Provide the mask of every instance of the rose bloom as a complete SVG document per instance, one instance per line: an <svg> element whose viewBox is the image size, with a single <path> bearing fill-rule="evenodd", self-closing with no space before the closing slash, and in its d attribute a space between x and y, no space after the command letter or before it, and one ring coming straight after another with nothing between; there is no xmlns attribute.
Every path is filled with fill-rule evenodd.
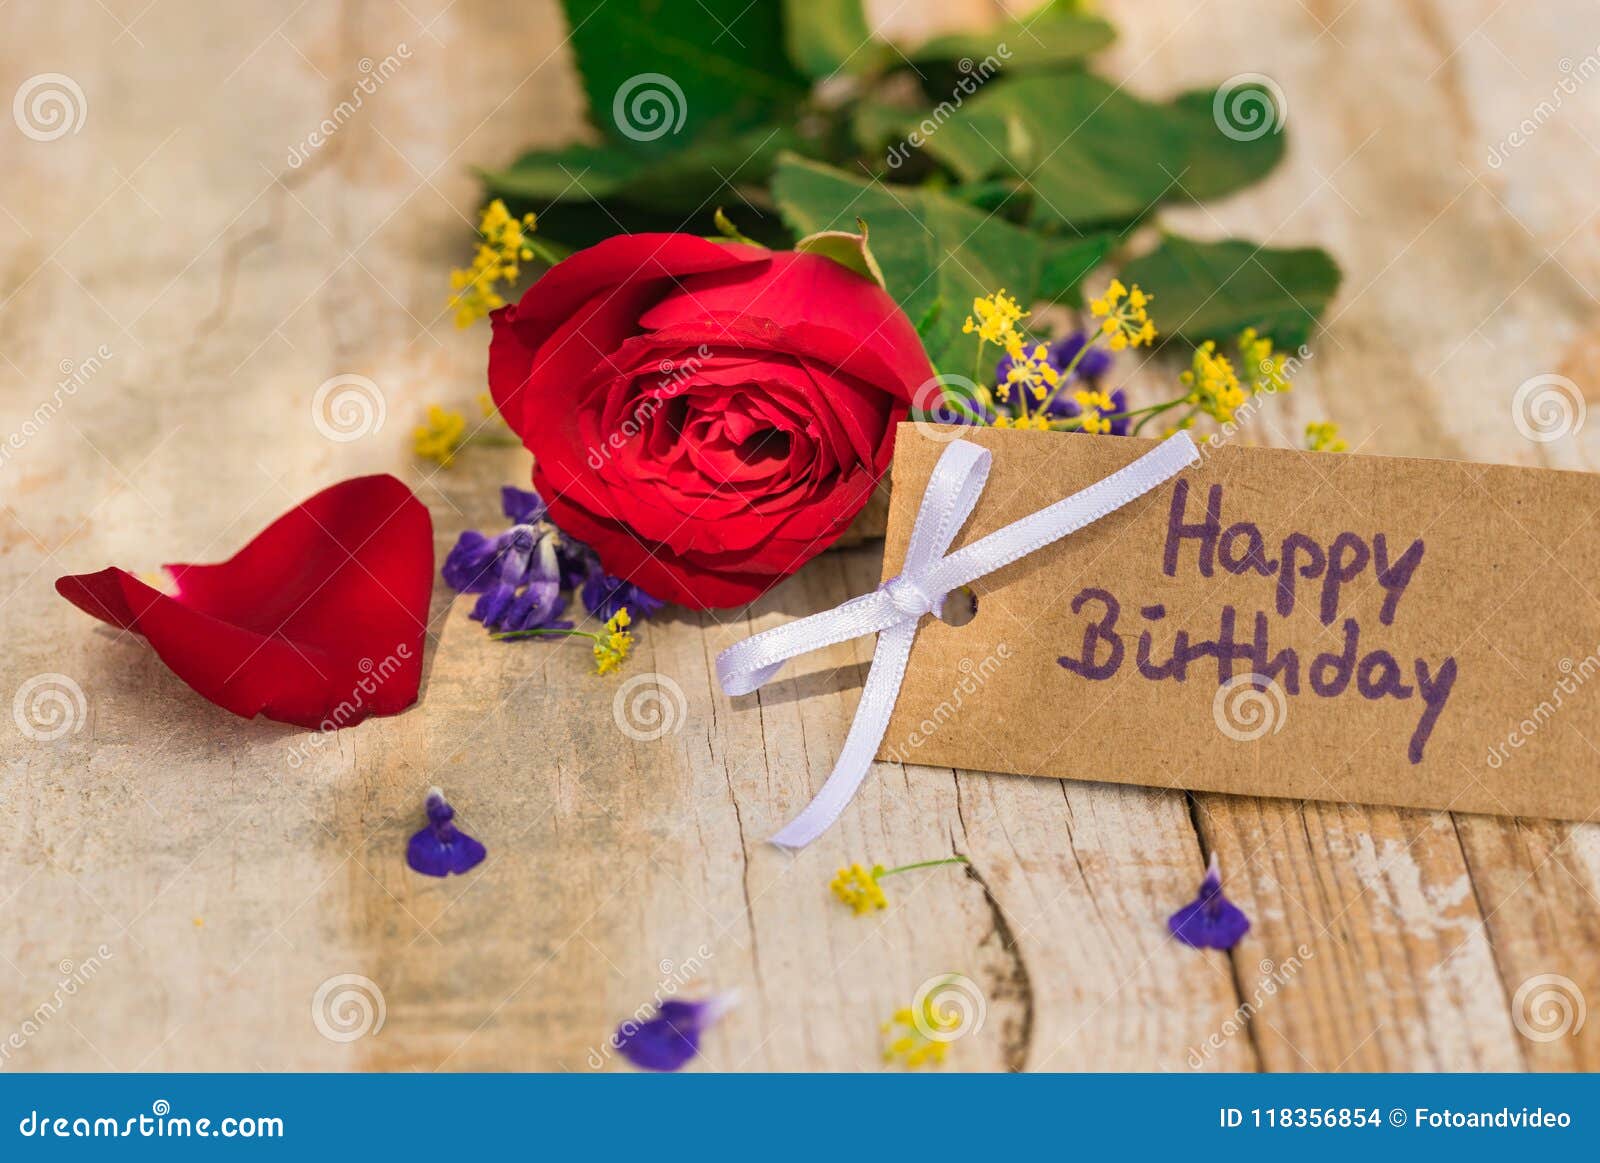
<svg viewBox="0 0 1600 1163"><path fill-rule="evenodd" d="M494 312L488 383L498 410L535 456L534 481L558 526L596 550L606 570L661 598L698 608L734 606L752 600L835 541L866 502L888 466L896 425L906 417L913 395L934 373L912 324L879 284L828 258L674 234L617 236L568 258L543 276L517 303Z"/></svg>

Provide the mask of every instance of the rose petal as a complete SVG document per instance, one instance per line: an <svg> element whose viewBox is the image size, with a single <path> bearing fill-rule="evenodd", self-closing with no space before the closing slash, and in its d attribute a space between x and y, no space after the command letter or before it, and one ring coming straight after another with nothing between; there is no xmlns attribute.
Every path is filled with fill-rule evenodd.
<svg viewBox="0 0 1600 1163"><path fill-rule="evenodd" d="M167 566L178 585L178 594L167 596L119 568L57 578L56 591L93 617L143 636L179 678L207 699L244 718L260 715L310 728L349 726L373 714L395 714L415 702L419 689L433 570L432 523L427 511L403 482L382 474L348 480L319 493L283 515L226 563Z"/></svg>
<svg viewBox="0 0 1600 1163"><path fill-rule="evenodd" d="M583 305L597 301L596 310L618 289L653 281L769 261L768 252L740 245L713 242L687 234L638 234L614 236L561 262L531 286L519 302L492 313L493 335L490 352L489 387L496 407L512 429L524 435L533 405L522 399L521 389L528 382L535 356L562 324L571 319Z"/></svg>
<svg viewBox="0 0 1600 1163"><path fill-rule="evenodd" d="M915 329L891 296L874 282L829 259L810 254L777 251L767 267L710 272L683 279L681 287L643 315L639 322L648 329L668 329L688 324L743 322L747 336L749 323L759 321L770 325L765 344L772 350L813 357L875 383L899 384L903 401L910 403L914 391L934 374Z"/></svg>

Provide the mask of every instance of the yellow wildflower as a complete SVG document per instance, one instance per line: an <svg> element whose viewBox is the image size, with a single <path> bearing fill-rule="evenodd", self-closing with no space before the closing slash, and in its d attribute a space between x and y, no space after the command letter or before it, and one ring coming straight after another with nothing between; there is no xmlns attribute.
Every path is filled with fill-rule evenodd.
<svg viewBox="0 0 1600 1163"><path fill-rule="evenodd" d="M888 1039L884 1052L884 1061L900 1060L908 1069L918 1069L925 1065L942 1065L946 1060L950 1044L964 1033L965 1013L960 1007L940 1005L940 989L924 987L912 1006L897 1010L881 1028Z"/></svg>
<svg viewBox="0 0 1600 1163"><path fill-rule="evenodd" d="M1231 362L1228 358L1217 353L1215 341L1207 340L1195 349L1190 368L1179 375L1179 379L1187 390L1186 401L1201 411L1224 423L1232 420L1235 410L1244 403L1247 395Z"/></svg>
<svg viewBox="0 0 1600 1163"><path fill-rule="evenodd" d="M888 901L878 882L885 877L914 870L950 864L968 864L967 857L957 856L917 862L888 869L875 863L869 871L857 862L839 869L829 888L839 900L853 909L857 916L872 910L887 908ZM1027 426L1025 421L1018 426Z"/></svg>
<svg viewBox="0 0 1600 1163"><path fill-rule="evenodd" d="M1083 431L1092 434L1102 434L1111 431L1111 421L1105 418L1103 413L1116 411L1115 404L1106 392L1099 390L1077 390L1072 397L1081 410L1079 420Z"/></svg>
<svg viewBox="0 0 1600 1163"><path fill-rule="evenodd" d="M466 420L462 413L432 404L428 409L427 422L414 428L413 449L418 458L434 461L442 467L448 467L466 439Z"/></svg>
<svg viewBox="0 0 1600 1163"><path fill-rule="evenodd" d="M519 219L512 216L502 200L494 199L484 209L480 217L478 246L471 267L451 271L450 284L453 292L447 305L454 309L456 326L463 329L506 303L494 286L501 281L514 282L519 276L521 263L532 259L534 254L526 238L536 230L536 216L530 212Z"/></svg>
<svg viewBox="0 0 1600 1163"><path fill-rule="evenodd" d="M1339 435L1339 426L1332 422L1323 421L1308 423L1305 432L1307 449L1311 451L1343 452L1348 450L1347 442Z"/></svg>
<svg viewBox="0 0 1600 1163"><path fill-rule="evenodd" d="M633 635L626 629L633 622L627 609L622 607L606 622L603 632L595 635L592 650L596 665L596 673L603 675L616 670L629 655L633 644Z"/></svg>
<svg viewBox="0 0 1600 1163"><path fill-rule="evenodd" d="M1102 319L1099 330L1109 337L1108 347L1115 351L1151 345L1158 333L1146 309L1155 296L1145 293L1136 283L1130 290L1117 279L1113 279L1104 296L1091 300L1090 308L1093 315Z"/></svg>
<svg viewBox="0 0 1600 1163"><path fill-rule="evenodd" d="M1266 392L1289 391L1292 386L1287 373L1287 354L1275 351L1270 337L1260 336L1254 328L1248 328L1240 333L1237 343L1242 367L1251 375L1253 392Z"/></svg>
<svg viewBox="0 0 1600 1163"><path fill-rule="evenodd" d="M470 445L483 446L516 446L521 443L501 418L488 392L478 394L477 401L485 419L469 431L465 415L458 410L429 405L426 421L413 429L413 449L418 458L435 461L442 468L448 468L462 449Z"/></svg>
<svg viewBox="0 0 1600 1163"><path fill-rule="evenodd" d="M1027 315L1018 302L1009 296L1002 287L991 295L973 299L973 313L967 317L963 325L963 333L970 334L976 332L984 343L992 343L1009 348L1015 334L1015 324Z"/></svg>
<svg viewBox="0 0 1600 1163"><path fill-rule="evenodd" d="M840 868L830 886L834 895L845 904L851 907L857 916L875 909L887 908L887 899L877 880L885 871L881 865L874 865L870 872L857 863L853 863L847 868Z"/></svg>
<svg viewBox="0 0 1600 1163"><path fill-rule="evenodd" d="M1060 372L1049 362L1049 346L1038 342L1029 350L1019 333L1011 332L1007 346L1009 365L1002 381L996 385L995 392L1002 401L1009 402L1013 386L1022 387L1034 401L1043 401L1061 381Z"/></svg>
<svg viewBox="0 0 1600 1163"><path fill-rule="evenodd" d="M582 637L590 639L597 674L604 675L617 669L629 656L634 643L633 634L627 629L633 622L627 608L621 608L597 631L563 628L538 627L533 629L509 631L491 634L493 640L517 640L535 637Z"/></svg>

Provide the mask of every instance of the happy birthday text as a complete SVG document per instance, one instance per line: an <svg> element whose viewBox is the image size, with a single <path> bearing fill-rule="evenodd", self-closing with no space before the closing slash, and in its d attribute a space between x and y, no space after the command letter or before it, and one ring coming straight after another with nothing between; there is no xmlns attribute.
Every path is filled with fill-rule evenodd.
<svg viewBox="0 0 1600 1163"><path fill-rule="evenodd" d="M1424 557L1425 545L1419 537L1397 555L1382 531L1366 539L1355 532L1340 532L1327 545L1300 531L1284 536L1269 556L1269 541L1257 525L1246 520L1224 525L1224 487L1211 484L1201 516L1189 515L1190 482L1181 478L1174 488L1162 555L1162 573L1175 578L1181 567L1193 567L1201 577L1253 575L1273 581L1273 607L1241 614L1233 603L1221 606L1214 638L1194 638L1186 628L1174 631L1169 645L1158 650L1155 640L1169 614L1164 604L1141 605L1133 665L1145 680L1187 682L1193 672L1209 678L1212 670L1195 665L1213 659L1217 684L1226 684L1238 673L1277 683L1288 696L1307 690L1322 698L1335 698L1353 689L1365 700L1419 700L1420 710L1406 752L1416 765L1456 682L1458 664L1452 655L1434 663L1418 656L1405 665L1386 648L1364 649L1363 627L1355 616L1343 616L1337 647L1315 654L1306 664L1294 647L1271 648L1271 614L1287 619L1300 606L1310 606L1325 627L1338 623L1347 591L1365 578L1378 586L1383 596L1377 619L1382 626L1393 626L1402 599ZM1111 680L1123 670L1133 630L1126 627L1122 602L1105 588L1085 587L1070 602L1072 614L1085 618L1080 654L1059 657L1060 666L1091 681Z"/></svg>

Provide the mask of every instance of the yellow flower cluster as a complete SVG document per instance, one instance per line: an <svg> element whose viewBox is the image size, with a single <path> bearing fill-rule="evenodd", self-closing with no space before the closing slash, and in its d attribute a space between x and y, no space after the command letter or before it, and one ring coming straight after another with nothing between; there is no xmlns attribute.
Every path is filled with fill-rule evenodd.
<svg viewBox="0 0 1600 1163"><path fill-rule="evenodd" d="M1044 431L1051 431L1051 417L1042 411L1032 416L1012 417L1004 414L996 415L991 426L998 428L1004 428L1022 430L1030 429Z"/></svg>
<svg viewBox="0 0 1600 1163"><path fill-rule="evenodd" d="M1083 431L1093 434L1109 433L1112 423L1104 418L1104 414L1115 411L1115 406L1109 394L1099 390L1077 390L1072 397L1081 409L1080 417Z"/></svg>
<svg viewBox="0 0 1600 1163"><path fill-rule="evenodd" d="M467 420L461 412L436 405L429 405L426 421L413 429L413 452L418 458L436 462L442 468L449 468L460 449L469 444L517 444L503 424L488 392L482 392L476 397L483 416L497 430L467 432Z"/></svg>
<svg viewBox="0 0 1600 1163"><path fill-rule="evenodd" d="M1056 428L1077 428L1090 433L1109 432L1112 424L1104 415L1113 407L1107 394L1096 391L1076 393L1081 413L1071 419L1049 414L1057 393L1065 387L1079 361L1102 337L1112 351L1152 344L1157 332L1147 312L1151 297L1137 285L1129 287L1114 279L1103 297L1091 301L1091 311L1102 320L1098 328L1081 343L1069 366L1062 370L1052 362L1050 345L1030 340L1016 327L1028 314L1003 289L974 299L972 313L964 320L963 333L978 335L980 344L976 359L981 367L984 346L991 343L1005 350L1005 375L993 388L979 387L977 394L987 413L983 421L997 428L1049 430Z"/></svg>
<svg viewBox="0 0 1600 1163"><path fill-rule="evenodd" d="M853 863L847 868L840 868L830 886L834 895L845 904L851 907L856 915L861 915L875 909L885 909L888 903L886 896L878 883L878 878L884 871L881 865L874 865L870 871L865 869L858 863Z"/></svg>
<svg viewBox="0 0 1600 1163"><path fill-rule="evenodd" d="M1114 351L1151 345L1157 333L1146 309L1153 296L1148 295L1136 284L1130 289L1114 278L1104 296L1091 300L1090 307L1092 314L1102 319L1100 330L1109 337L1108 346Z"/></svg>
<svg viewBox="0 0 1600 1163"><path fill-rule="evenodd" d="M973 313L966 318L963 327L963 334L977 333L983 342L1006 346L1009 340L1016 335L1015 324L1027 315L1016 300L1007 295L1003 287L990 296L975 298L973 302Z"/></svg>
<svg viewBox="0 0 1600 1163"><path fill-rule="evenodd" d="M1190 368L1180 374L1179 379L1187 390L1186 401L1200 411L1224 423L1231 420L1236 409L1243 404L1247 396L1232 363L1226 356L1218 354L1215 341L1207 340L1195 349Z"/></svg>
<svg viewBox="0 0 1600 1163"><path fill-rule="evenodd" d="M958 1013L939 1014L934 992L922 1003L920 1015L911 1008L904 1008L895 1012L890 1021L882 1025L882 1031L889 1039L884 1052L884 1061L900 1060L908 1069L918 1069L925 1065L942 1065L947 1057L950 1041L935 1036L953 1031L961 1020Z"/></svg>
<svg viewBox="0 0 1600 1163"><path fill-rule="evenodd" d="M1287 374L1287 353L1275 352L1270 337L1260 336L1254 328L1247 328L1237 337L1242 366L1246 369L1254 369L1253 391L1289 391L1292 386Z"/></svg>
<svg viewBox="0 0 1600 1163"><path fill-rule="evenodd" d="M1348 450L1348 443L1340 436L1338 424L1324 421L1308 423L1305 432L1307 450L1319 452L1343 452Z"/></svg>
<svg viewBox="0 0 1600 1163"><path fill-rule="evenodd" d="M519 219L513 217L502 200L494 199L482 211L479 228L480 241L470 268L453 270L449 279L453 291L447 305L454 309L456 326L463 329L506 303L494 287L499 281L514 282L520 273L519 264L535 257L525 238L537 228L536 216L530 212Z"/></svg>
<svg viewBox="0 0 1600 1163"><path fill-rule="evenodd" d="M1287 354L1274 351L1272 339L1258 334L1254 328L1246 328L1238 337L1236 345L1241 369L1247 378L1243 379L1231 359L1218 353L1215 341L1206 341L1195 350L1190 368L1178 377L1187 391L1183 401L1191 406L1190 421L1196 412L1207 415L1222 423L1232 422L1236 410L1252 395L1288 391L1293 387L1288 375Z"/></svg>
<svg viewBox="0 0 1600 1163"><path fill-rule="evenodd" d="M428 410L426 423L416 426L413 435L413 451L419 458L436 462L442 468L448 468L460 448L466 441L466 418L461 412L431 404Z"/></svg>
<svg viewBox="0 0 1600 1163"><path fill-rule="evenodd" d="M1021 335L1013 330L1005 336L1005 344L1010 363L1005 379L995 387L1001 401L1009 401L1011 391L1014 386L1031 395L1034 401L1043 401L1060 383L1060 373L1049 361L1049 346L1038 342L1029 348Z"/></svg>
<svg viewBox="0 0 1600 1163"><path fill-rule="evenodd" d="M596 665L596 673L602 675L618 669L623 661L628 657L633 645L633 636L626 628L631 625L632 620L627 608L621 608L606 622L603 633L595 635L592 650Z"/></svg>
<svg viewBox="0 0 1600 1163"><path fill-rule="evenodd" d="M1088 310L1098 322L1083 338L1071 337L1053 345L1031 340L1019 326L1029 313L1002 289L974 300L962 332L979 336L972 379L981 381L987 345L993 344L1005 350L998 384L977 383L969 400L978 411L960 407L968 421L1004 429L1073 430L1102 435L1127 426L1135 434L1158 415L1169 414L1167 432L1191 428L1202 415L1225 425L1243 419L1252 396L1291 390L1289 354L1275 350L1272 339L1253 328L1243 329L1225 355L1215 340L1206 340L1193 350L1189 367L1178 376L1182 393L1165 401L1139 408L1118 407L1114 394L1097 387L1106 362L1104 349L1115 351L1152 346L1158 334L1149 310L1154 297L1138 286L1112 278L1103 295L1089 300ZM1331 426L1315 426L1306 433L1311 449L1341 451L1346 447ZM1092 375L1078 373L1079 366L1093 350L1097 366ZM1069 391L1076 408L1060 407L1062 394Z"/></svg>

